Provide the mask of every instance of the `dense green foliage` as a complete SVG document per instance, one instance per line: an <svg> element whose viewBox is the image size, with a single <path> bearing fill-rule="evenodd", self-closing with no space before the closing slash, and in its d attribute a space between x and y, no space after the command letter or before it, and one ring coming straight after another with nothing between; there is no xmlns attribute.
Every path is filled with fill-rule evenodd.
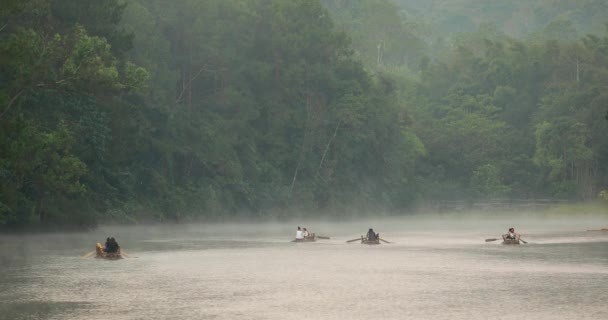
<svg viewBox="0 0 608 320"><path fill-rule="evenodd" d="M0 226L93 226L100 221L175 221L242 216L285 217L295 213L338 214L375 208L402 210L433 200L549 197L579 199L593 198L606 186L608 149L606 120L608 65L608 36L567 36L558 27L579 26L582 20L561 20L517 40L490 26L463 28L461 33L443 32L441 41L434 40L442 26L430 32L424 15L404 14L399 6L414 5L408 1L367 0L203 0L166 1L154 0L5 1L0 16ZM588 0L580 6L596 14L604 6ZM573 5L554 3L570 13Z"/></svg>
<svg viewBox="0 0 608 320"><path fill-rule="evenodd" d="M522 37L542 32L546 36L556 35L563 39L573 40L579 34L603 32L608 12L608 4L602 0L530 0L524 1L510 0L431 0L427 1L413 0L393 0L401 9L403 15L418 22L425 27L426 35L432 34L436 36L443 37L450 34L476 31L480 25L490 23L511 36Z"/></svg>

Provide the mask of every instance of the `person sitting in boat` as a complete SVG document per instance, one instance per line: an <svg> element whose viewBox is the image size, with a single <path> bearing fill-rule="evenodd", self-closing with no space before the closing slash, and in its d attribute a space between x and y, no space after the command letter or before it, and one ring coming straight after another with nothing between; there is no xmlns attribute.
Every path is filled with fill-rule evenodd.
<svg viewBox="0 0 608 320"><path fill-rule="evenodd" d="M106 245L104 247L104 252L109 253L111 253L113 249L113 245L111 239L112 238L108 238Z"/></svg>
<svg viewBox="0 0 608 320"><path fill-rule="evenodd" d="M116 240L112 237L111 239L114 245L114 253L116 253L120 251L120 247Z"/></svg>
<svg viewBox="0 0 608 320"><path fill-rule="evenodd" d="M105 248L101 245L102 244L98 242L96 245L96 253L99 257L100 256L105 252Z"/></svg>
<svg viewBox="0 0 608 320"><path fill-rule="evenodd" d="M514 228L509 228L508 232L505 236L504 234L504 239L513 240L517 239L517 234L515 232Z"/></svg>
<svg viewBox="0 0 608 320"><path fill-rule="evenodd" d="M308 232L307 228L304 227L302 233L303 233L303 237L306 238L310 236L309 232Z"/></svg>
<svg viewBox="0 0 608 320"><path fill-rule="evenodd" d="M297 227L296 236L296 240L303 240L304 238L303 232L300 227L300 226Z"/></svg>
<svg viewBox="0 0 608 320"><path fill-rule="evenodd" d="M106 250L106 253L116 253L119 251L120 247L116 241L114 237L110 238L109 244Z"/></svg>
<svg viewBox="0 0 608 320"><path fill-rule="evenodd" d="M107 237L106 241L103 247L103 251L106 252L107 252L107 250L109 247L110 241L110 237Z"/></svg>
<svg viewBox="0 0 608 320"><path fill-rule="evenodd" d="M375 233L372 227L368 231L367 235L367 239L371 241L375 241L375 240L379 239L379 234Z"/></svg>

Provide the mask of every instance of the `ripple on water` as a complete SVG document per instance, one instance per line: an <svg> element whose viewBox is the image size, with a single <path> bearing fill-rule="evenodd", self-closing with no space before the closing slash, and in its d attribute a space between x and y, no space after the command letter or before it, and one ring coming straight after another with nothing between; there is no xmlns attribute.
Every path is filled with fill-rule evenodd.
<svg viewBox="0 0 608 320"><path fill-rule="evenodd" d="M514 319L608 319L608 311L604 302L608 300L608 238L594 237L593 241L564 241L564 239L588 237L581 233L533 233L528 236L529 245L509 246L482 242L488 237L485 231L468 231L456 236L426 231L406 233L388 229L382 237L397 243L391 245L369 246L343 241L357 237L345 235L314 243L290 243L282 231L243 238L226 234L205 236L199 229L190 234L187 230L178 236L174 233L144 234L133 232L121 238L121 243L134 258L112 261L79 258L93 240L78 236L61 243L53 250L48 247L37 250L36 240L14 239L23 250L3 260L0 278L0 316L4 319L280 319L303 317L323 319ZM62 243L86 243L77 248Z"/></svg>

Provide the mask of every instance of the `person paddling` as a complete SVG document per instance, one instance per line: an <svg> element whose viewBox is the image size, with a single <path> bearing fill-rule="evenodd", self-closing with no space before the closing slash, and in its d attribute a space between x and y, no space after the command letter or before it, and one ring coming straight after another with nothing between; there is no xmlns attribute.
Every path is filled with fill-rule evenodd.
<svg viewBox="0 0 608 320"><path fill-rule="evenodd" d="M310 236L310 234L308 230L306 230L308 229L304 227L302 233L303 233L303 237L306 238Z"/></svg>
<svg viewBox="0 0 608 320"><path fill-rule="evenodd" d="M367 239L371 241L375 241L375 240L379 239L379 234L375 233L372 227L368 231L367 235Z"/></svg>
<svg viewBox="0 0 608 320"><path fill-rule="evenodd" d="M103 247L103 251L106 252L108 252L110 244L110 237L107 237L106 241Z"/></svg>
<svg viewBox="0 0 608 320"><path fill-rule="evenodd" d="M509 228L507 234L503 235L503 240L514 240L518 238L518 236L515 232L514 228Z"/></svg>
<svg viewBox="0 0 608 320"><path fill-rule="evenodd" d="M296 240L303 240L304 238L304 236L300 226L297 227L296 236Z"/></svg>
<svg viewBox="0 0 608 320"><path fill-rule="evenodd" d="M120 247L116 241L114 237L110 237L108 241L106 247L104 251L107 253L115 253L119 252Z"/></svg>

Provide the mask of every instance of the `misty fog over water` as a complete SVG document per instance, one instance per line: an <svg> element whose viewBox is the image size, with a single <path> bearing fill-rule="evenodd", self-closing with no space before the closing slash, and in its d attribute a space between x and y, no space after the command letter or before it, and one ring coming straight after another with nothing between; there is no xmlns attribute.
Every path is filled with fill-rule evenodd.
<svg viewBox="0 0 608 320"><path fill-rule="evenodd" d="M103 227L91 233L1 236L0 319L284 319L292 317L309 317L323 319L363 319L373 317L389 319L556 319L599 319L608 317L606 305L608 281L608 233L585 231L607 223L606 217L548 218L536 214L472 216L450 214L337 222L301 221L278 223L112 227ZM79 258L107 236L114 236L131 258L115 261ZM498 237L513 225L529 244L509 246L483 240ZM296 225L306 226L319 235L331 236L331 240L319 240L313 243L292 243ZM344 242L364 234L371 226L385 239L393 243L373 246Z"/></svg>
<svg viewBox="0 0 608 320"><path fill-rule="evenodd" d="M463 319L608 319L608 0L2 0L0 7L0 320L129 319ZM319 236L316 243L295 230L304 226ZM371 227L381 238L368 240L362 238ZM515 228L509 241L501 241L508 228Z"/></svg>

